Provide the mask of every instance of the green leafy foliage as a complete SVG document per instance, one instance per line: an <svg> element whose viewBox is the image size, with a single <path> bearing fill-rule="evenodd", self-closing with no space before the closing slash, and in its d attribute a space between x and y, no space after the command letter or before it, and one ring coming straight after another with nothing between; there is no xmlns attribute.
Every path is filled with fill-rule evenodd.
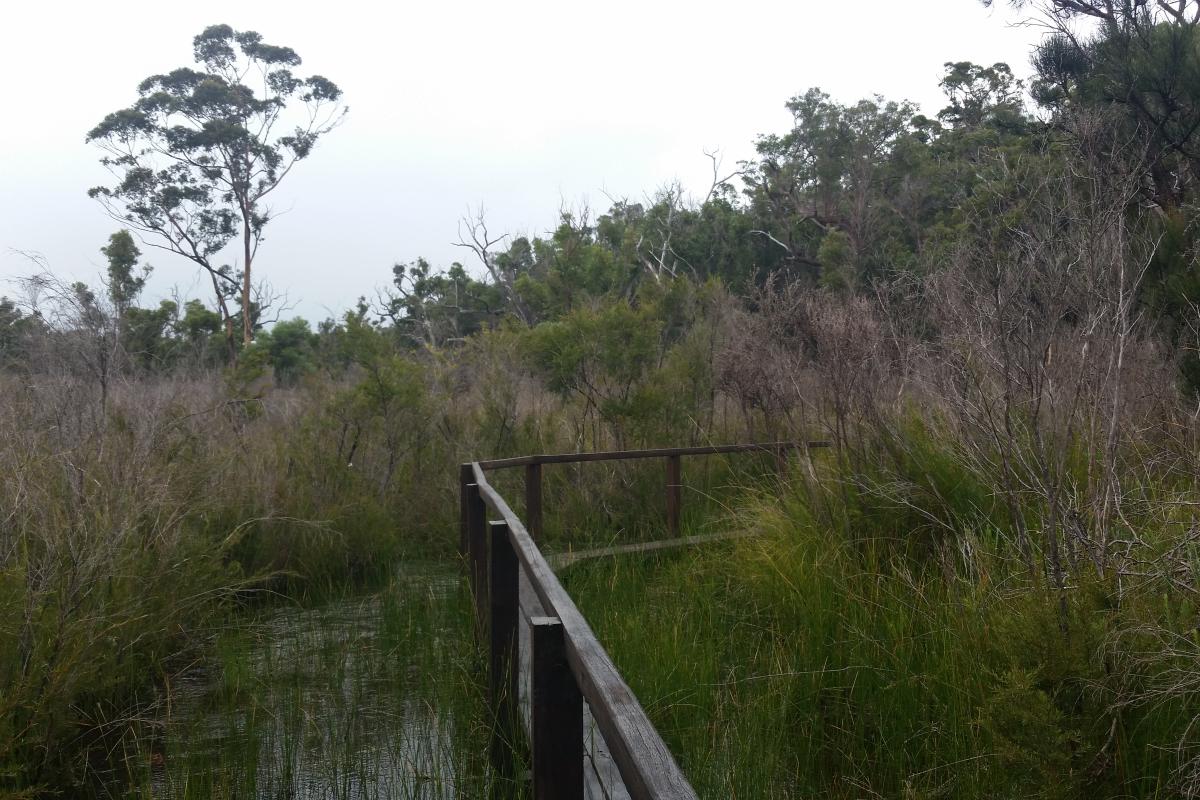
<svg viewBox="0 0 1200 800"><path fill-rule="evenodd" d="M501 294L496 288L469 276L461 264L455 263L446 272L436 272L425 259L419 259L411 265L397 264L393 267L393 286L385 296L380 313L381 318L391 320L393 332L408 346L436 347L449 343L461 343L465 338L478 332L501 316L503 309Z"/></svg>
<svg viewBox="0 0 1200 800"><path fill-rule="evenodd" d="M259 347L264 348L277 380L284 385L293 384L316 367L315 361L317 337L311 330L308 321L298 317L291 320L280 322L274 325L271 330L260 335L255 344Z"/></svg>
<svg viewBox="0 0 1200 800"><path fill-rule="evenodd" d="M139 98L132 106L110 113L86 135L107 153L100 162L117 177L116 185L96 187L88 191L113 217L204 269L211 278L216 302L227 324L228 347L234 348L232 318L225 305L226 296L240 294L242 345L249 345L253 338L252 262L271 214L262 202L299 161L309 157L318 140L338 124L346 110L338 111L341 93L336 84L317 74L303 79L292 72L302 61L292 48L268 45L256 31L237 32L227 25L213 25L193 39L193 54L199 69L183 67L147 78L138 85ZM215 260L220 252L239 235L242 244L240 277ZM112 244L114 260L127 259L131 252L125 241ZM302 110L293 117L285 112L297 105ZM120 293L130 289L117 283Z"/></svg>
<svg viewBox="0 0 1200 800"><path fill-rule="evenodd" d="M132 235L126 230L120 230L110 236L109 244L101 249L108 261L108 289L110 297L118 312L131 306L137 299L145 285L150 270L148 266L139 273L137 267L141 252L134 242Z"/></svg>

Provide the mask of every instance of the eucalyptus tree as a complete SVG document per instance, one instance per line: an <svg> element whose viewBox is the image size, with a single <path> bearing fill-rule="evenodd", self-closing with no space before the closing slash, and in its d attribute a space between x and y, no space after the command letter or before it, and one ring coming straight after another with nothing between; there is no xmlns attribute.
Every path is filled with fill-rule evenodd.
<svg viewBox="0 0 1200 800"><path fill-rule="evenodd" d="M114 176L115 184L89 190L113 218L139 233L145 243L181 255L204 269L211 279L231 352L235 347L234 318L227 301L235 297L240 307L242 345L253 340L252 265L272 212L265 202L298 162L310 156L319 139L339 124L348 110L341 102L342 92L333 82L317 74L302 78L293 72L302 60L292 48L267 44L256 31L236 31L228 25L213 25L192 40L196 68L184 67L146 78L138 87L138 101L109 115L86 136L106 153L100 161ZM216 262L221 250L240 237L241 272Z"/></svg>
<svg viewBox="0 0 1200 800"><path fill-rule="evenodd" d="M1024 112L1023 94L1025 89L1024 82L1015 77L1009 65L1001 62L986 67L969 61L945 62L946 72L939 84L946 96L949 105L936 114L939 120L954 127L972 129L987 125L1023 130L1027 123Z"/></svg>
<svg viewBox="0 0 1200 800"><path fill-rule="evenodd" d="M141 253L129 231L123 229L110 236L109 243L99 250L108 259L107 274L107 283L108 293L118 317L122 319L134 303L144 287L151 270L149 265L142 266L139 271L139 260Z"/></svg>
<svg viewBox="0 0 1200 800"><path fill-rule="evenodd" d="M502 317L506 310L504 295L498 286L476 280L468 275L462 264L454 262L448 270L435 270L425 258L419 258L413 264L394 264L392 286L379 292L375 310L381 321L390 319L392 329L404 344L433 349L452 342L458 343Z"/></svg>
<svg viewBox="0 0 1200 800"><path fill-rule="evenodd" d="M785 134L761 136L756 145L760 157L743 171L750 211L759 226L752 232L784 252L780 267L796 277L818 278L851 286L895 260L894 253L886 252L890 233L897 225L895 204L890 196L899 177L890 165L899 146L914 139L916 108L912 103L888 101L878 96L843 106L816 87L790 99L786 105L793 116L793 128Z"/></svg>

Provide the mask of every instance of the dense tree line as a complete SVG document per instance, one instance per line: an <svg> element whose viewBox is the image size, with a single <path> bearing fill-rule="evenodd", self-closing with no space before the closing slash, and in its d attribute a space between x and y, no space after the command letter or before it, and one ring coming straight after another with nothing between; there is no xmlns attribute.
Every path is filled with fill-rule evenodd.
<svg viewBox="0 0 1200 800"><path fill-rule="evenodd" d="M1064 153L1084 137L1139 175L1138 220L1157 243L1138 288L1140 305L1174 344L1191 351L1200 281L1196 276L1196 195L1200 170L1200 79L1196 20L1171 5L1097 3L1049 2L1043 8L1059 25L1035 53L1036 76L1027 88L1005 64L948 63L941 82L947 105L930 119L910 104L877 96L843 105L815 87L788 100L792 129L758 137L756 158L721 176L715 159L712 185L703 199L689 199L678 185L665 186L644 203L620 199L602 214L583 209L562 212L556 229L534 237L492 237L482 217L463 221L472 262L439 269L423 259L393 267L391 284L349 314L387 330L400 350L440 349L510 320L531 328L610 303L636 304L643 287L682 279L700 285L713 280L746 298L773 281L868 295L901 278L934 274L960 251L994 235L1007 221L992 216L998 202L1016 216L1034 193L1028 176L1064 170ZM128 355L129 366L144 370L233 363L243 347L264 352L251 360L274 367L278 379L287 382L327 364L346 320L325 320L315 330L299 319L265 330L269 292L253 293L247 281L226 281L240 293L238 310L210 309L195 300L143 308L136 303L144 281L133 237L121 231L103 250L109 261L102 305L89 287L74 288L79 324L103 315ZM290 80L285 88L318 105L338 100L336 87L298 82L289 71L295 55L217 26L197 39L197 57L216 73L234 62L233 44ZM0 344L7 362L19 361L22 340L50 324L28 300L4 300ZM147 82L137 114L166 113L161 104L185 103L201 73ZM140 120L120 112L90 135L111 138ZM1190 355L1183 368L1190 386L1200 377L1200 362ZM235 228L223 223L213 230L212 248L228 240ZM322 127L305 146L286 138L295 159L305 156ZM1085 37L1071 26L1080 17L1097 23ZM283 100L264 100L252 113L268 113ZM229 339L233 329L248 331L240 343ZM211 147L211 141L190 141L189 147Z"/></svg>

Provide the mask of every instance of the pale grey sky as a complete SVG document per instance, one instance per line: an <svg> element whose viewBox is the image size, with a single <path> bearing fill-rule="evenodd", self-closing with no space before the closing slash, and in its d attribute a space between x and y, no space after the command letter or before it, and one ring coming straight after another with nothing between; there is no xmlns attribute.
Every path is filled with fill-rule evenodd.
<svg viewBox="0 0 1200 800"><path fill-rule="evenodd" d="M0 74L6 75L7 123L0 128L0 294L13 292L8 282L31 269L13 250L40 252L62 276L92 281L103 266L98 250L117 227L84 192L107 178L84 134L108 112L130 104L142 78L191 63L191 38L209 24L226 23L299 51L305 72L322 73L343 88L351 110L347 121L290 175L273 200L286 213L272 223L255 264L256 274L288 292L298 314L314 321L339 312L389 280L391 264L424 256L440 266L470 254L452 246L460 216L482 203L493 232L540 233L553 226L560 204L606 209L609 196L639 198L673 179L702 194L711 179L705 149L719 148L728 166L752 155L755 135L787 130L786 99L816 85L844 103L874 94L916 101L931 115L943 105L937 85L944 61L1008 62L1024 77L1036 30L1011 25L1016 19L1006 7L987 10L975 0L890 0L705 3L646 0L397 3L218 0L192 4L121 0L115 3L8 3L0 14ZM204 285L189 262L155 251L149 300L176 288L209 301Z"/></svg>

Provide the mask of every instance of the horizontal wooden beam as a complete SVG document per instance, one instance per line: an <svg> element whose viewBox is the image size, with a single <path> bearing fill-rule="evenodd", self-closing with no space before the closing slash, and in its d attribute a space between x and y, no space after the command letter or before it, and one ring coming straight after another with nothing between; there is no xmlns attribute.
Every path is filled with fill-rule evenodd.
<svg viewBox="0 0 1200 800"><path fill-rule="evenodd" d="M828 448L832 444L827 441L810 441L806 442L782 442L651 449L533 455L476 462L481 469L489 471L539 464L570 463L706 455L746 452L775 452L794 449Z"/></svg>

